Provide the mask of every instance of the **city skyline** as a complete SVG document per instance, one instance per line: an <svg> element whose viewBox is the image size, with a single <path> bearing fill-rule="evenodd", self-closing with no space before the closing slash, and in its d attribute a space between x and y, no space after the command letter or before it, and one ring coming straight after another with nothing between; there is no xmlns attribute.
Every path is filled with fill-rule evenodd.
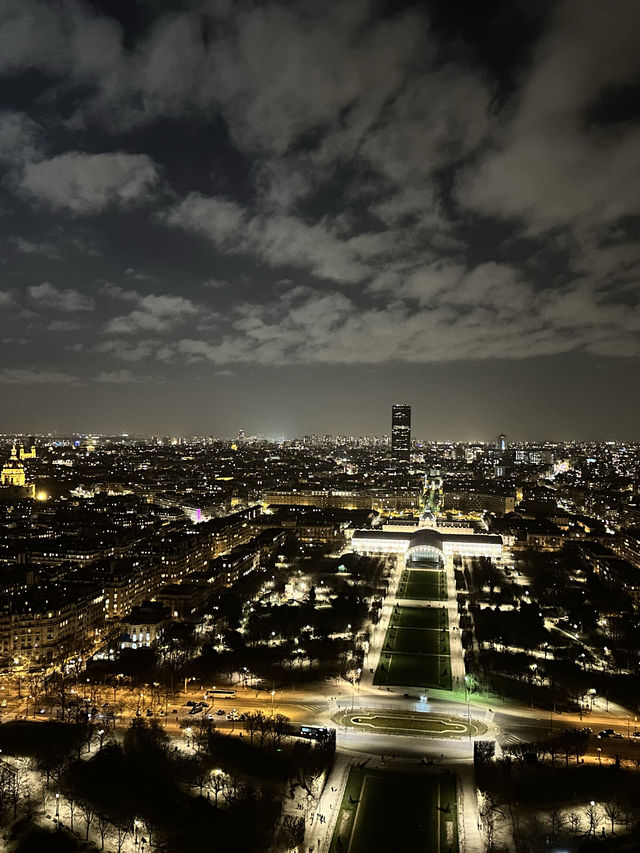
<svg viewBox="0 0 640 853"><path fill-rule="evenodd" d="M2 174L0 313L0 387L4 396L0 430L233 434L238 427L269 434L385 432L386 410L395 399L411 399L418 435L469 440L501 432L527 439L633 439L637 434L638 295L640 186L636 86L640 21L636 4L622 0L613 16L598 2L520 4L376 3L219 4L181 0L137 4L65 0L54 9L38 0L8 0L0 16L0 167Z"/></svg>

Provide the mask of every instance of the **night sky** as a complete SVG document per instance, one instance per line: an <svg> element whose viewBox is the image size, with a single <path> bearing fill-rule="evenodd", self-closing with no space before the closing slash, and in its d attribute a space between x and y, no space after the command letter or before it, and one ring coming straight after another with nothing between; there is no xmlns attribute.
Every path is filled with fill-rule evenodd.
<svg viewBox="0 0 640 853"><path fill-rule="evenodd" d="M385 3L360 0L291 3L27 0L4 0L0 5L0 395L0 431L109 431L267 435L389 432L391 403L411 402L415 437L489 440L503 431L515 439L638 439L638 357L640 353L640 8L636 0Z"/></svg>

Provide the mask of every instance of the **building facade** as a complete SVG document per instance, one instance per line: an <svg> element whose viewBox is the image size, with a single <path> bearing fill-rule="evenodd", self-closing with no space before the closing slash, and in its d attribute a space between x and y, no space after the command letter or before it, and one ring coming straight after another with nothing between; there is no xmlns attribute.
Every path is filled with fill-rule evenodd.
<svg viewBox="0 0 640 853"><path fill-rule="evenodd" d="M392 452L396 460L404 462L408 462L410 458L411 444L411 406L406 404L397 404L392 406Z"/></svg>

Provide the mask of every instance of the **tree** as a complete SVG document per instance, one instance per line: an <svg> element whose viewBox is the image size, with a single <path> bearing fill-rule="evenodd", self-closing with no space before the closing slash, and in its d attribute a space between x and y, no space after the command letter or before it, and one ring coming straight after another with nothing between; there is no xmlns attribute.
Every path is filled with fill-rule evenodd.
<svg viewBox="0 0 640 853"><path fill-rule="evenodd" d="M85 835L85 840L89 840L90 827L95 816L95 807L91 799L87 796L83 796L78 799L78 807L85 821L86 830Z"/></svg>
<svg viewBox="0 0 640 853"><path fill-rule="evenodd" d="M101 841L101 850L104 850L104 846L105 838L108 832L111 825L109 817L105 814L101 812L96 812L96 821Z"/></svg>
<svg viewBox="0 0 640 853"><path fill-rule="evenodd" d="M275 748L279 747L284 737L288 735L289 731L290 718L280 713L276 713L272 719L271 733L272 741Z"/></svg>
<svg viewBox="0 0 640 853"><path fill-rule="evenodd" d="M602 820L602 813L597 805L592 801L586 806L585 813L587 820L588 827L587 832L587 836L596 836L597 829Z"/></svg>
<svg viewBox="0 0 640 853"><path fill-rule="evenodd" d="M287 814L283 818L278 837L279 842L282 847L287 850L300 846L304 842L305 824L305 818Z"/></svg>
<svg viewBox="0 0 640 853"><path fill-rule="evenodd" d="M2 770L0 785L1 784L4 796L11 805L14 819L16 818L19 805L28 792L26 773L24 769L18 766L14 768L3 765Z"/></svg>
<svg viewBox="0 0 640 853"><path fill-rule="evenodd" d="M253 744L253 740L256 733L259 729L261 724L261 720L264 716L263 711L247 712L244 726L246 731L249 733L251 746Z"/></svg>
<svg viewBox="0 0 640 853"><path fill-rule="evenodd" d="M258 721L258 727L260 746L262 748L266 738L272 730L272 720L263 713L258 711L259 716Z"/></svg>
<svg viewBox="0 0 640 853"><path fill-rule="evenodd" d="M214 793L215 801L215 805L218 806L218 797L225 785L225 775L220 769L215 769L210 772L207 784L208 789Z"/></svg>
<svg viewBox="0 0 640 853"><path fill-rule="evenodd" d="M479 806L479 815L485 836L488 851L493 851L495 842L495 822L498 815L503 816L492 795L485 793Z"/></svg>
<svg viewBox="0 0 640 853"><path fill-rule="evenodd" d="M604 808L604 812L611 825L611 833L614 834L614 824L620 821L622 811L618 800L614 799L605 802L603 808Z"/></svg>
<svg viewBox="0 0 640 853"><path fill-rule="evenodd" d="M561 833L564 826L564 816L562 811L558 808L553 808L549 813L549 827L552 835L557 836Z"/></svg>
<svg viewBox="0 0 640 853"><path fill-rule="evenodd" d="M74 819L77 802L73 794L67 794L67 804L69 809L70 817L70 826L72 833L74 830Z"/></svg>
<svg viewBox="0 0 640 853"><path fill-rule="evenodd" d="M118 853L122 853L123 847L127 838L131 833L132 829L133 819L131 815L127 813L123 813L116 818L113 822L114 835L116 840Z"/></svg>

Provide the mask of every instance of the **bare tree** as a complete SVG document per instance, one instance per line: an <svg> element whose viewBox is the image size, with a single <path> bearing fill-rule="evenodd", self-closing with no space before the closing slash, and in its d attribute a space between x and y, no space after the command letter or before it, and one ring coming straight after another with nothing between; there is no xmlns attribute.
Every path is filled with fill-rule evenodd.
<svg viewBox="0 0 640 853"><path fill-rule="evenodd" d="M255 735L260 728L262 718L264 718L264 713L261 711L247 713L244 725L246 730L250 736L250 743L253 744L253 740Z"/></svg>
<svg viewBox="0 0 640 853"><path fill-rule="evenodd" d="M25 770L21 767L17 767L13 768L4 766L2 770L2 783L3 792L12 808L14 820L17 816L18 808L21 802L27 793L28 789L26 774Z"/></svg>
<svg viewBox="0 0 640 853"><path fill-rule="evenodd" d="M622 813L621 807L619 801L614 799L605 802L603 808L604 808L604 812L611 825L611 832L613 835L615 831L614 826L616 822L620 822L620 820Z"/></svg>
<svg viewBox="0 0 640 853"><path fill-rule="evenodd" d="M272 730L272 720L261 712L258 712L259 716L257 729L259 733L260 747L262 748L266 738Z"/></svg>
<svg viewBox="0 0 640 853"><path fill-rule="evenodd" d="M95 807L91 799L87 797L82 797L78 799L78 807L85 821L86 826L85 841L89 839L90 828L95 816Z"/></svg>
<svg viewBox="0 0 640 853"><path fill-rule="evenodd" d="M493 851L495 843L495 823L498 816L504 817L504 815L497 805L494 798L491 794L484 794L479 810L479 814L486 841L488 851Z"/></svg>
<svg viewBox="0 0 640 853"><path fill-rule="evenodd" d="M635 803L633 797L625 796L621 798L620 803L621 816L624 821L625 828L628 828L630 821L635 817Z"/></svg>
<svg viewBox="0 0 640 853"><path fill-rule="evenodd" d="M555 836L559 835L561 833L565 823L563 814L561 810L557 808L553 808L550 812L548 817L549 821L549 826L551 834Z"/></svg>
<svg viewBox="0 0 640 853"><path fill-rule="evenodd" d="M290 718L280 713L276 713L272 719L271 736L274 747L279 747L282 741L282 739L288 735L289 731Z"/></svg>
<svg viewBox="0 0 640 853"><path fill-rule="evenodd" d="M299 846L304 842L305 821L304 817L300 817L288 814L284 816L279 833L279 839L281 846L285 849L290 850Z"/></svg>
<svg viewBox="0 0 640 853"><path fill-rule="evenodd" d="M105 838L108 832L111 825L111 821L107 816L102 813L96 813L96 821L101 841L101 850L104 850L104 846Z"/></svg>
<svg viewBox="0 0 640 853"><path fill-rule="evenodd" d="M222 793L225 800L229 805L235 801L240 796L241 790L241 785L239 780L233 775L227 775L224 779L222 790Z"/></svg>
<svg viewBox="0 0 640 853"><path fill-rule="evenodd" d="M595 836L599 825L602 821L603 817L602 813L597 805L592 801L586 806L585 813L587 819L588 827L586 835L589 836Z"/></svg>
<svg viewBox="0 0 640 853"><path fill-rule="evenodd" d="M74 829L74 820L75 812L77 805L76 798L72 795L67 795L67 802L70 814L70 827L73 833Z"/></svg>
<svg viewBox="0 0 640 853"><path fill-rule="evenodd" d="M207 788L214 793L215 803L216 807L218 804L218 797L220 793L224 788L225 782L225 776L223 772L219 770L212 770L209 775L209 779L207 783Z"/></svg>
<svg viewBox="0 0 640 853"><path fill-rule="evenodd" d="M114 832L118 853L122 853L123 847L127 838L130 834L132 829L132 822L129 816L125 815L116 819L113 824Z"/></svg>
<svg viewBox="0 0 640 853"><path fill-rule="evenodd" d="M575 835L579 832L581 821L580 816L577 812L571 811L568 816L568 822L571 830Z"/></svg>

